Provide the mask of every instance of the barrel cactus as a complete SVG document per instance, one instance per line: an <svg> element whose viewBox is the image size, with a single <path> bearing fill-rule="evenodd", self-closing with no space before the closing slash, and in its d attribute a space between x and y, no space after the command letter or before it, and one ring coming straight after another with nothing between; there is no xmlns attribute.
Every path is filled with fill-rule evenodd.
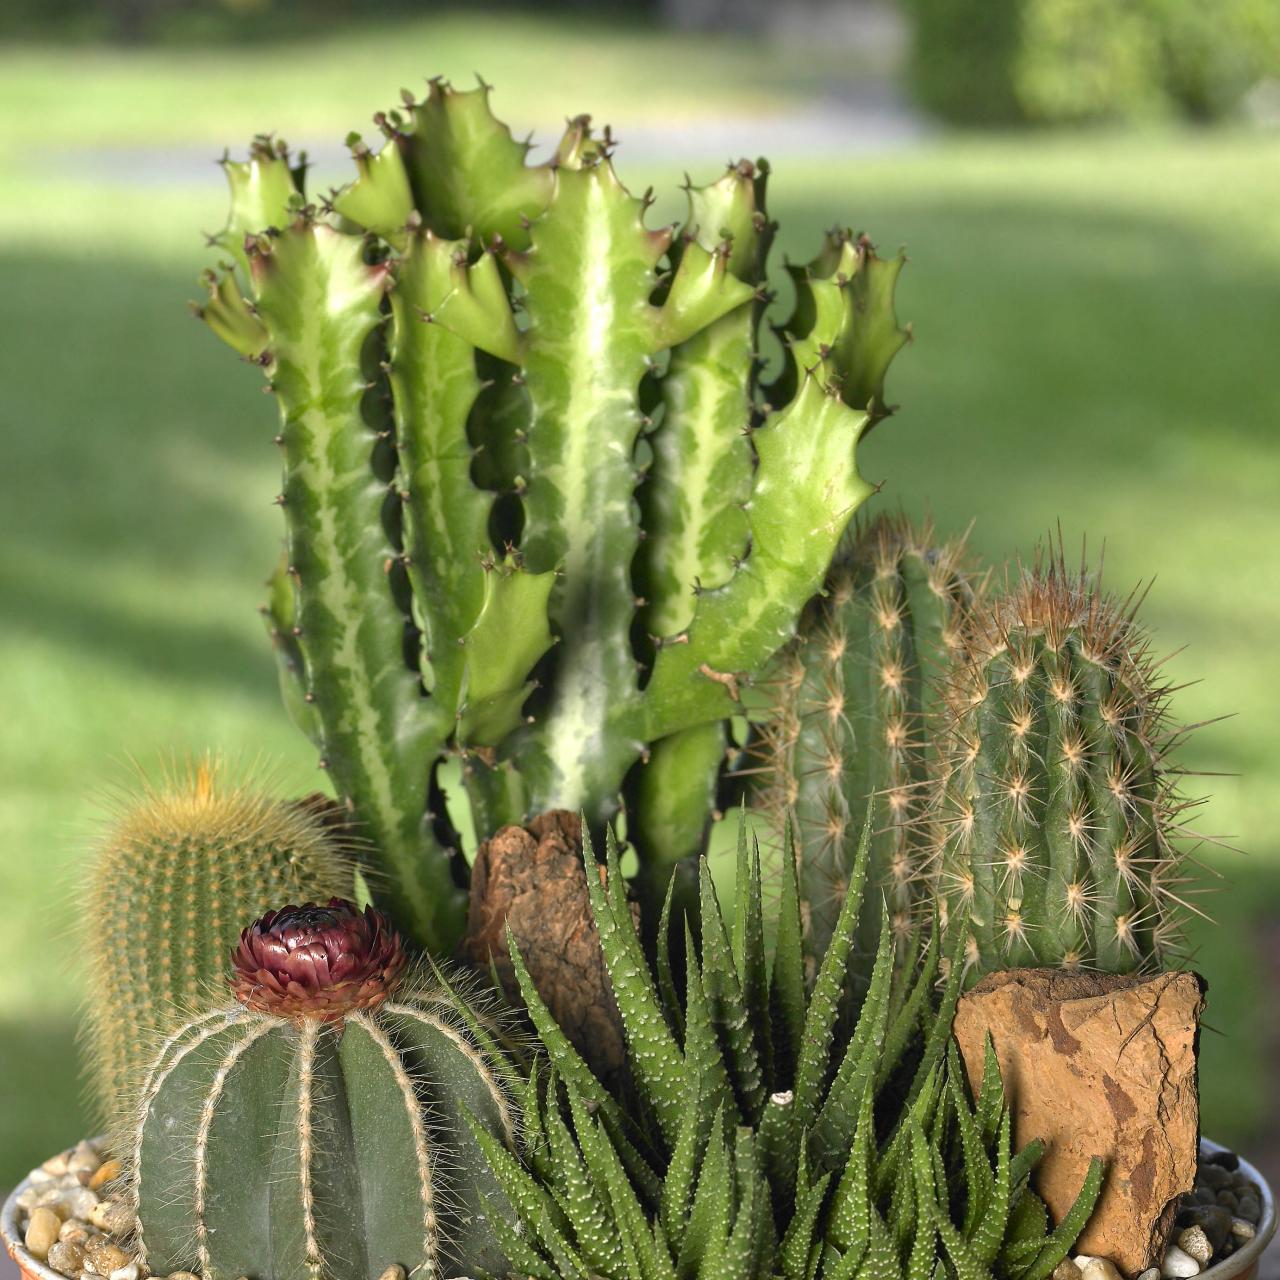
<svg viewBox="0 0 1280 1280"><path fill-rule="evenodd" d="M324 822L320 804L284 802L242 782L208 758L123 796L91 862L85 887L87 1000L88 1064L103 1118L113 1127L132 1111L135 1091L145 1067L149 1037L220 1001L220 982L241 924L283 901L323 900L352 893L353 871L342 842ZM129 929L102 927L103 920L129 920Z"/></svg>
<svg viewBox="0 0 1280 1280"><path fill-rule="evenodd" d="M406 982L406 959L400 939L377 912L335 899L326 906L291 906L269 913L243 932L233 958L232 988L239 1003L192 1019L166 1040L149 1070L131 1143L130 1185L137 1216L136 1253L152 1274L193 1271L206 1280L268 1275L280 1280L312 1280L327 1275L375 1280L392 1264L429 1276L481 1274L500 1262L489 1213L503 1202L476 1145L477 1131L505 1144L514 1140L507 1065L485 1023L443 982Z"/></svg>
<svg viewBox="0 0 1280 1280"><path fill-rule="evenodd" d="M626 802L629 830L652 888L665 881L665 864L701 845L708 799L740 692L785 642L824 576L847 521L872 489L857 471L855 445L882 412L884 371L907 337L894 320L892 291L902 260L881 260L865 238L836 234L796 277L797 310L783 329L786 365L767 402L755 390L767 227L760 170L739 164L710 186L692 191L684 229L646 229L646 200L630 195L612 169L613 140L579 117L542 165L490 114L487 88L462 93L434 81L426 98L378 118L388 141L376 152L352 135L357 178L325 200L308 202L298 166L280 144L259 138L245 162L227 162L233 208L220 244L227 258L198 313L244 357L262 368L280 405L287 557L267 610L290 706L309 734L377 860L376 891L423 946L448 951L463 927L465 869L438 780L442 760L460 756L475 827L483 835L551 808L580 809L597 832Z"/></svg>
<svg viewBox="0 0 1280 1280"><path fill-rule="evenodd" d="M944 741L947 757L932 811L924 818L937 843L939 891L969 933L967 964L975 977L993 968L1046 965L1123 972L1160 968L1177 948L1182 909L1187 905L1189 863L1177 848L1179 796L1167 753L1182 733L1168 718L1167 695L1132 603L1102 592L1086 569L1070 570L1060 551L1046 550L1004 597L987 602L972 615L965 652L949 677Z"/></svg>
<svg viewBox="0 0 1280 1280"><path fill-rule="evenodd" d="M832 567L824 594L806 610L796 637L777 660L759 746L764 784L758 792L779 841L791 822L797 850L802 899L806 907L806 951L819 960L830 941L845 894L864 813L874 801L877 815L867 868L872 892L859 924L858 950L866 965L874 958L881 893L899 938L910 930L927 891L929 848L920 829L940 760L934 732L944 681L961 646L964 618L976 594L962 541L938 542L930 526L915 528L902 516L883 514L858 531Z"/></svg>

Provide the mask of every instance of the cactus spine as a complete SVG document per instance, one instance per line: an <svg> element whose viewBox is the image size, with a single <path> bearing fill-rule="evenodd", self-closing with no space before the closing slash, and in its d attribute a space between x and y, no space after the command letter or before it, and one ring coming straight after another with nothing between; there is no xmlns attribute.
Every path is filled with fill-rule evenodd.
<svg viewBox="0 0 1280 1280"><path fill-rule="evenodd" d="M206 1013L173 1032L151 1063L131 1143L129 1178L138 1223L134 1242L139 1261L154 1275L190 1270L209 1280L268 1274L278 1280L317 1280L326 1275L375 1280L394 1264L417 1276L472 1275L494 1269L501 1257L494 1244L490 1204L502 1212L500 1195L482 1160L473 1129L500 1144L514 1143L513 1112L507 1096L509 1070L484 1023L446 985L411 983L393 991L402 957L383 969L388 979L381 992L382 971L362 976L348 994L357 1002L344 1008L341 992L308 992L321 1002L314 1014L298 1011L299 999L260 977L247 979L239 1005ZM334 912L308 906L277 913L304 920ZM298 972L303 982L326 969L313 961ZM326 972L340 971L333 954Z"/></svg>
<svg viewBox="0 0 1280 1280"><path fill-rule="evenodd" d="M935 812L926 818L940 839L941 893L968 920L968 964L974 973L1018 965L1049 965L1123 972L1159 967L1177 943L1178 909L1186 904L1187 864L1175 848L1176 818L1182 807L1166 755L1181 733L1167 719L1167 689L1159 682L1146 635L1134 619L1134 604L1101 592L1086 571L1069 571L1060 551L1047 550L1005 597L974 612L965 656L953 671L948 696L947 764Z"/></svg>
<svg viewBox="0 0 1280 1280"><path fill-rule="evenodd" d="M880 261L865 240L835 236L810 268L797 270L797 315L786 329L787 371L765 407L753 403L757 298L766 236L756 179L742 166L692 197L685 236L645 229L644 206L615 177L610 136L593 137L585 117L572 122L551 161L537 166L489 112L487 88L460 94L435 81L427 99L380 118L389 141L376 155L352 138L358 177L321 209L307 203L286 151L259 139L246 163L227 163L233 209L222 243L232 258L199 311L217 333L264 369L282 407L289 592L275 591L269 612L291 699L380 862L385 897L423 945L448 950L462 927L464 872L434 778L446 753L462 754L476 828L484 832L551 808L582 809L597 829L618 809L629 770L655 758L665 785L628 782L629 818L645 859L671 834L680 852L698 844L695 816L719 763L714 728L734 713L738 692L784 642L824 575L846 522L871 489L856 470L855 444L880 411L884 370L901 343L890 296L901 261Z"/></svg>
<svg viewBox="0 0 1280 1280"><path fill-rule="evenodd" d="M798 636L777 660L772 703L760 746L767 778L762 798L779 837L788 818L794 823L802 897L807 906L807 953L820 960L831 938L848 883L856 841L868 804L875 800L877 823L872 835L867 874L877 897L883 892L895 931L900 937L910 929L930 857L919 827L939 765L933 738L941 688L962 641L963 619L975 595L960 541L937 544L930 526L914 529L903 516L880 516L860 531L832 569L825 594L807 609ZM877 910L863 910L857 950L866 960L873 956L879 919Z"/></svg>
<svg viewBox="0 0 1280 1280"><path fill-rule="evenodd" d="M85 916L93 925L86 937L88 996L86 1005L88 1053L94 1087L104 1117L115 1125L132 1112L135 1092L146 1061L148 1037L221 999L216 991L241 924L282 901L322 899L351 894L352 866L312 808L267 797L229 779L214 763L206 761L127 798L96 854L86 883ZM128 919L128 929L101 923Z"/></svg>

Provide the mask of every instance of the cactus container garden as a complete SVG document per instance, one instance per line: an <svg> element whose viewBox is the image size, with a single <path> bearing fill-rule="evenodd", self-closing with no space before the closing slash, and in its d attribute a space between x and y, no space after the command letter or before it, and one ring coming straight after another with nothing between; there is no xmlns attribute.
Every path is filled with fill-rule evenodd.
<svg viewBox="0 0 1280 1280"><path fill-rule="evenodd" d="M909 336L894 314L900 268L853 228L831 231L789 275L793 301L780 313L769 284L768 165L742 160L688 190L684 220L658 228L615 173L613 137L578 116L541 163L492 115L489 92L437 83L377 117L379 146L351 134L352 181L323 195L307 191L304 161L267 135L226 166L232 208L195 314L263 377L278 406L283 543L262 609L288 713L312 742L332 793L300 799L264 793L207 762L142 789L105 829L84 890L98 914L126 907L146 945L95 938L87 1030L105 1136L50 1158L4 1206L3 1239L25 1275L43 1280L444 1280L460 1276L573 1280L1114 1280L1252 1276L1276 1225L1273 1197L1253 1166L1199 1138L1196 1051L1204 983L1179 967L1179 925L1197 886L1181 832L1177 724L1136 611L1051 543L1001 575L976 563L958 540L864 505L875 493L856 463L859 440L888 417L885 378ZM707 856L716 822L738 825L732 874L715 880ZM780 337L779 359L761 356L764 325ZM471 874L460 831L480 841Z"/></svg>

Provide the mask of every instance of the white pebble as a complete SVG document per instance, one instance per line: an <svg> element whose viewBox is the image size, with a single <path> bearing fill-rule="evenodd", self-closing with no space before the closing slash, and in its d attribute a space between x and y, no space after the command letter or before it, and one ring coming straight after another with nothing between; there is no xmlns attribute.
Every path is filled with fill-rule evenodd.
<svg viewBox="0 0 1280 1280"><path fill-rule="evenodd" d="M1181 1231L1177 1238L1177 1247L1194 1259L1203 1267L1207 1266L1213 1254L1213 1248L1203 1227L1195 1224Z"/></svg>
<svg viewBox="0 0 1280 1280"><path fill-rule="evenodd" d="M109 1273L109 1280L139 1280L140 1270L139 1266L137 1262L132 1262L125 1266L120 1267L114 1270Z"/></svg>
<svg viewBox="0 0 1280 1280"><path fill-rule="evenodd" d="M1094 1260L1092 1256L1082 1254L1074 1256L1073 1260L1078 1268L1082 1269L1089 1263Z"/></svg>
<svg viewBox="0 0 1280 1280"><path fill-rule="evenodd" d="M68 1172L68 1164L70 1153L65 1151L48 1159L40 1166L43 1171L55 1177L62 1176Z"/></svg>
<svg viewBox="0 0 1280 1280"><path fill-rule="evenodd" d="M1159 1268L1153 1266L1142 1272L1137 1278L1137 1280L1160 1280L1160 1273Z"/></svg>
<svg viewBox="0 0 1280 1280"><path fill-rule="evenodd" d="M1201 1266L1199 1262L1176 1245L1170 1245L1161 1264L1161 1275L1168 1280L1186 1280L1201 1273Z"/></svg>
<svg viewBox="0 0 1280 1280"><path fill-rule="evenodd" d="M1071 1258L1065 1258L1056 1265L1050 1280L1081 1280L1082 1274L1080 1269Z"/></svg>
<svg viewBox="0 0 1280 1280"><path fill-rule="evenodd" d="M33 1186L29 1186L16 1196L16 1204L22 1210L28 1213L37 1207L40 1192Z"/></svg>
<svg viewBox="0 0 1280 1280"><path fill-rule="evenodd" d="M1095 1257L1090 1260L1082 1270L1083 1280L1123 1280L1123 1278L1113 1263L1107 1258Z"/></svg>
<svg viewBox="0 0 1280 1280"><path fill-rule="evenodd" d="M42 1186L47 1185L55 1181L55 1174L42 1168L32 1169L29 1175L30 1181L33 1186Z"/></svg>
<svg viewBox="0 0 1280 1280"><path fill-rule="evenodd" d="M1254 1238L1256 1234L1256 1227L1247 1220L1239 1217L1233 1217L1230 1230L1230 1234L1238 1240L1246 1241Z"/></svg>

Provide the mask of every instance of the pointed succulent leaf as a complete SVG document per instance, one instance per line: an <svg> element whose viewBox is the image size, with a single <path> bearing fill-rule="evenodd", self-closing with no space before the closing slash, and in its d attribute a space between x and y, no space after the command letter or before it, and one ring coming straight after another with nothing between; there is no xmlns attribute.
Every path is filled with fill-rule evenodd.
<svg viewBox="0 0 1280 1280"><path fill-rule="evenodd" d="M510 364L520 364L524 351L524 342L518 330L496 257L492 251L486 251L473 263L468 263L462 251L455 254L450 278L451 287L431 312L423 318L428 322L440 324L476 349L484 351Z"/></svg>
<svg viewBox="0 0 1280 1280"><path fill-rule="evenodd" d="M732 1087L704 986L702 973L698 965L691 930L685 922L686 972L686 1006L684 1052L686 1079L686 1102L691 1099L714 1112L723 1108L736 1108Z"/></svg>
<svg viewBox="0 0 1280 1280"><path fill-rule="evenodd" d="M1105 1163L1095 1156L1091 1161L1080 1191L1071 1207L1030 1263L1016 1273L1016 1280L1045 1280L1069 1253L1092 1213L1101 1190L1105 1171Z"/></svg>
<svg viewBox="0 0 1280 1280"><path fill-rule="evenodd" d="M832 1175L829 1171L797 1198L795 1209L781 1243L779 1259L784 1280L808 1280L809 1263L816 1238L817 1222Z"/></svg>
<svg viewBox="0 0 1280 1280"><path fill-rule="evenodd" d="M228 268L219 273L212 270L206 271L202 278L207 290L207 299L202 303L193 305L193 314L207 324L212 332L247 360L259 360L266 350L269 340L268 332L242 294L233 271Z"/></svg>
<svg viewBox="0 0 1280 1280"><path fill-rule="evenodd" d="M770 1004L774 1051L774 1084L794 1079L802 1049L807 1000L805 989L803 938L795 847L788 821L784 833L781 867L781 895L778 909L774 960L770 990Z"/></svg>

